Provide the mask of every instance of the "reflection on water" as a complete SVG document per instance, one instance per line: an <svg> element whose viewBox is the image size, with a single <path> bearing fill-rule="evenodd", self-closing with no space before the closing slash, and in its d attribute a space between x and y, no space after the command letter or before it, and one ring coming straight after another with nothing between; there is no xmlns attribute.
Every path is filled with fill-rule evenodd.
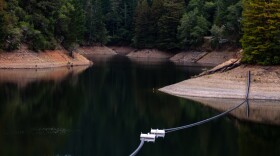
<svg viewBox="0 0 280 156"><path fill-rule="evenodd" d="M89 67L90 66L76 66L74 67L62 67L56 68L36 69L0 69L0 84L7 83L11 83L16 84L20 86L26 86L30 83L38 81L61 81L67 77L73 75L73 76L77 75L81 73Z"/></svg>
<svg viewBox="0 0 280 156"><path fill-rule="evenodd" d="M248 121L261 123L265 124L280 125L280 101L270 100L249 100L249 107L245 104L236 110L231 113L234 116L239 119ZM222 112L230 109L234 107L243 101L242 99L231 99L211 98L210 98L188 97L188 98L201 103L202 104L218 110Z"/></svg>
<svg viewBox="0 0 280 156"><path fill-rule="evenodd" d="M167 128L195 122L215 115L219 112L193 101L164 94L157 91L158 88L180 81L200 72L202 68L177 66L167 62L150 65L134 63L127 59L114 57L110 59L96 64L79 75L67 77L60 82L48 81L34 81L23 88L11 83L0 83L0 155L89 155L102 155L122 156L130 154L139 143L139 133L147 132L152 128ZM144 156L173 156L190 155L194 156L253 155L275 155L279 155L280 128L271 126L240 122L227 117L204 125L176 133L172 133L154 143L146 144L139 155Z"/></svg>

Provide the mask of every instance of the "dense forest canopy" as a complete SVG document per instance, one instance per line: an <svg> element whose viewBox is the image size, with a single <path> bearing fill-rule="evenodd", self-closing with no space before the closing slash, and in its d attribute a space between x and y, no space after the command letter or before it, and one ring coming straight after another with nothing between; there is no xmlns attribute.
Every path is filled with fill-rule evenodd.
<svg viewBox="0 0 280 156"><path fill-rule="evenodd" d="M201 46L204 40L204 36L212 36L211 44L215 49L225 43L235 46L240 46L240 40L243 36L242 44L245 51L244 62L263 64L272 61L276 64L280 63L279 46L279 5L280 0L172 0L43 0L0 0L0 48L9 51L17 49L21 43L27 44L29 48L36 51L48 49L55 49L58 45L62 45L68 49L76 45L91 45L95 43L117 45L126 45L133 46L137 48L156 48L164 50L168 50L189 49ZM266 60L259 61L258 59L262 59L264 54Z"/></svg>
<svg viewBox="0 0 280 156"><path fill-rule="evenodd" d="M260 64L264 65L273 64L280 64L280 0L248 0L244 2L244 7L245 9L243 13L243 28L244 34L242 39L242 43L244 50L243 61L253 64Z"/></svg>

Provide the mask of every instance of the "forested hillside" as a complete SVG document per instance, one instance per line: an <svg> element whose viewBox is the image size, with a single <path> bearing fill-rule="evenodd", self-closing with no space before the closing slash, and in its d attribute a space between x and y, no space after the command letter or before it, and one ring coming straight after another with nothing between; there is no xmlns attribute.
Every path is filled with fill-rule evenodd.
<svg viewBox="0 0 280 156"><path fill-rule="evenodd" d="M243 22L242 20L244 34L242 40L242 45L244 49L243 61L248 63L255 64L269 65L270 64L280 64L280 0L271 0L267 1L253 0L244 1L244 7L245 9L243 13Z"/></svg>
<svg viewBox="0 0 280 156"><path fill-rule="evenodd" d="M212 36L211 44L215 48L220 46L225 43L236 46L241 46L240 41L243 35L242 24L244 25L244 37L242 41L245 51L245 62L254 63L259 63L259 61L251 61L256 58L262 58L262 52L272 51L272 55L265 59L269 62L273 56L276 65L279 59L278 57L274 58L275 55L279 56L279 0L264 1L254 0L247 0L242 2L242 0L43 0L0 0L0 48L9 51L18 48L21 43L28 44L30 49L37 51L40 50L53 49L58 45L62 45L67 48L72 48L78 45L90 45L94 43L117 45L126 45L133 46L137 48L156 48L164 50L188 49L198 47L203 43L203 36ZM255 35L260 37L254 44L250 35ZM264 39L267 44L260 47L256 44L262 43ZM262 33L271 34L271 36L262 37ZM246 9L243 14L244 18L242 18L243 7ZM269 15L264 14L268 9ZM251 33L252 28L257 32Z"/></svg>

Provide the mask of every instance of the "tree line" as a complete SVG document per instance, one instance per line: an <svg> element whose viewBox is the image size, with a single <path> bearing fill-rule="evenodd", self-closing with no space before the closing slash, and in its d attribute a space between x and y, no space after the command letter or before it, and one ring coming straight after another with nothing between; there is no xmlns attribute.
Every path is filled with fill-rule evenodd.
<svg viewBox="0 0 280 156"><path fill-rule="evenodd" d="M279 0L168 0L44 0L0 0L0 49L10 51L18 48L21 43L27 44L29 48L36 51L48 49L55 49L58 45L62 45L68 49L76 45L91 45L95 43L117 45L126 45L133 46L137 48L155 48L166 50L191 49L201 46L204 40L204 36L211 36L211 44L215 49L225 43L235 46L243 46L245 52L243 61L251 63L266 64L273 61L275 65L280 62L279 47ZM263 55L267 56L265 62Z"/></svg>
<svg viewBox="0 0 280 156"><path fill-rule="evenodd" d="M29 48L36 51L50 49L55 49L58 45L62 45L67 48L71 48L74 44L86 45L90 45L94 43L99 43L104 44L108 43L125 44L130 44L133 33L133 27L134 11L137 4L137 0L44 0L0 0L0 48L9 51L19 48L20 43L28 44Z"/></svg>

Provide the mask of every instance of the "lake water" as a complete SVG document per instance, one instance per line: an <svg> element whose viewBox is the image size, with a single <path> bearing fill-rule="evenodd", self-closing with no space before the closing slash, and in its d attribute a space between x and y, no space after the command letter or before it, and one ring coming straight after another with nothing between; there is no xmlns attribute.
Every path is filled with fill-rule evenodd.
<svg viewBox="0 0 280 156"><path fill-rule="evenodd" d="M126 156L135 150L140 142L139 138L140 132L147 133L152 128L169 128L195 122L215 115L220 112L195 102L158 92L158 88L181 81L201 72L203 68L197 67L177 66L169 62L143 64L142 62L134 63L127 58L116 57L98 63L90 68L69 74L61 74L62 71L57 71L52 77L41 74L37 77L21 76L17 77L17 72L9 73L0 77L16 78L17 80L10 81L0 78L0 156L41 156ZM163 139L159 139L154 143L146 143L140 152L139 156L246 156L280 156L280 127L243 122L228 116L204 125L169 134Z"/></svg>

